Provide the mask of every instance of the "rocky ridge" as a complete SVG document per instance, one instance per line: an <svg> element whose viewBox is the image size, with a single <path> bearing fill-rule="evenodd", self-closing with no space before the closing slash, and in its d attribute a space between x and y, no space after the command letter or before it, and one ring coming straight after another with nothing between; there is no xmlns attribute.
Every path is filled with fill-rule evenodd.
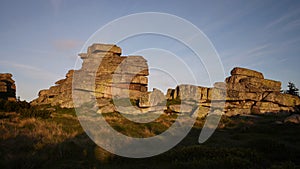
<svg viewBox="0 0 300 169"><path fill-rule="evenodd" d="M57 106L70 108L74 107L72 99L79 99L88 102L90 98L72 98L72 88L81 91L89 92L97 99L98 113L106 113L116 111L129 114L152 113L174 113L194 115L201 117L206 116L208 112L218 110L229 116L245 114L259 114L289 112L295 111L296 107L300 105L300 101L299 97L281 93L281 82L267 79L265 79L263 73L244 68L234 68L231 72L231 76L226 78L224 82L216 82L212 88L185 84L180 85L173 89L168 89L166 96L160 90L154 89L150 93L147 88L149 72L147 62L142 56L121 56L121 48L115 45L98 44L94 44L88 48L87 53L78 54L83 61L81 69L77 70L71 70L67 73L66 78L58 81L51 88L39 91L39 97L32 102L33 105L50 104L53 106ZM74 78L80 79L80 83L72 84Z"/></svg>

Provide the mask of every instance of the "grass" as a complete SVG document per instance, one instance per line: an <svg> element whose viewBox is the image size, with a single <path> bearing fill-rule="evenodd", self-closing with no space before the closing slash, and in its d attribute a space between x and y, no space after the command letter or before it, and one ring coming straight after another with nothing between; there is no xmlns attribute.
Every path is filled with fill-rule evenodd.
<svg viewBox="0 0 300 169"><path fill-rule="evenodd" d="M54 107L44 106L37 109L44 110L51 108L51 114L48 118L34 117L25 117L17 112L0 112L0 168L98 168L111 169L158 168L174 169L179 168L212 168L240 168L259 169L300 168L300 126L292 124L276 124L275 121L281 121L286 117L282 116L235 117L230 118L226 117L222 117L218 128L214 134L203 144L199 144L197 140L201 131L205 119L197 119L196 123L186 138L182 140L179 144L170 150L160 155L148 158L134 159L117 156L110 153L97 146L84 132L76 116L74 109L65 109ZM154 121L150 123L142 124L132 122L125 118L120 113L110 113L103 116L114 129L126 135L134 137L150 137L159 134L167 129L176 119L177 115L162 115Z"/></svg>
<svg viewBox="0 0 300 169"><path fill-rule="evenodd" d="M149 123L138 123L131 121L124 117L119 113L114 112L116 113L108 113L103 115L106 121L116 130L121 133L126 135L129 136L137 138L145 138L154 136L160 134L169 128L173 123L176 119L177 115L162 115L154 121ZM142 116L146 116L146 118L151 115L140 115Z"/></svg>

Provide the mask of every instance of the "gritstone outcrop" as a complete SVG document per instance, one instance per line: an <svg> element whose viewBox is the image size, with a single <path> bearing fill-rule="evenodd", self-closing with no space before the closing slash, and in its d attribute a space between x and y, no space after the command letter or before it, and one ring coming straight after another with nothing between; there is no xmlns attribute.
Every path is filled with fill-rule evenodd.
<svg viewBox="0 0 300 169"><path fill-rule="evenodd" d="M0 76L0 99L2 99L12 101L16 101L16 87L15 82L12 78L12 74L8 73L1 73Z"/></svg>
<svg viewBox="0 0 300 169"><path fill-rule="evenodd" d="M48 104L55 106L70 108L74 107L73 99L79 99L88 102L90 98L72 98L72 88L78 90L89 92L96 98L99 109L98 113L104 113L118 111L125 111L122 113L136 114L148 112L158 113L165 112L170 112L182 114L185 113L202 117L206 116L208 112L216 110L222 111L225 115L230 116L245 114L256 114L275 113L295 111L295 108L300 105L300 99L296 96L281 93L281 82L267 79L265 79L263 73L248 69L237 67L231 71L231 76L226 78L224 82L216 82L213 87L204 87L186 84L179 85L174 89L168 89L166 96L156 88L150 93L147 88L149 72L147 62L142 56L121 56L121 48L115 45L101 44L93 44L88 48L87 53L78 54L83 61L81 69L77 70L71 70L67 73L66 78L58 81L51 88L39 91L39 97L31 102L32 105L37 105ZM80 83L73 84L73 77L80 78ZM130 98L130 105L122 99ZM116 102L120 109L116 109Z"/></svg>

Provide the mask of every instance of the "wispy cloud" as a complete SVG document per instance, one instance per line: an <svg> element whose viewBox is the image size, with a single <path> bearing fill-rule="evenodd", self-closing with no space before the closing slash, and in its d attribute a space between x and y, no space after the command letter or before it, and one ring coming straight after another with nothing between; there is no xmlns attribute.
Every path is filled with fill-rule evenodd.
<svg viewBox="0 0 300 169"><path fill-rule="evenodd" d="M267 49L272 45L270 44L265 44L263 45L255 46L255 47L248 50L240 54L241 57L246 58L253 57L262 56L266 54L266 53L270 53L270 50Z"/></svg>
<svg viewBox="0 0 300 169"><path fill-rule="evenodd" d="M222 58L233 60L232 59L236 60L239 59L243 59L243 60L251 58L260 56L264 56L266 54L271 52L272 51L270 42L269 44L265 44L254 46L254 47L243 50L238 49L236 50L226 51L223 53L220 54L223 56Z"/></svg>
<svg viewBox="0 0 300 169"><path fill-rule="evenodd" d="M59 76L52 73L48 71L35 67L34 66L17 63L12 62L8 61L0 61L0 65L3 67L6 67L15 69L16 72L19 72L26 75L27 77L35 79L46 80L53 79L57 79Z"/></svg>
<svg viewBox="0 0 300 169"><path fill-rule="evenodd" d="M299 42L300 44L300 37L294 37L296 38L286 40L286 42L285 40L283 44L282 42L282 47L290 47L294 45L297 45L297 49L298 47Z"/></svg>
<svg viewBox="0 0 300 169"><path fill-rule="evenodd" d="M300 14L300 11L298 10L294 10L296 11L293 11L281 16L270 22L265 26L266 31L267 30L274 27L278 27L280 25L284 24L284 26L287 26L286 23L290 24L290 21L296 16ZM296 19L296 24L297 22L299 26L299 20L297 20ZM292 21L292 26L293 25L295 24L293 22L295 22L295 21L293 21Z"/></svg>
<svg viewBox="0 0 300 169"><path fill-rule="evenodd" d="M222 60L224 64L227 69L229 68L230 69L234 66L238 66L248 64L249 67L253 67L264 64L266 60L265 58L269 56L276 51L270 42L266 44L263 44L254 46L251 48L246 49L244 50L240 50L240 49L224 52L222 59Z"/></svg>
<svg viewBox="0 0 300 169"><path fill-rule="evenodd" d="M55 48L56 49L62 51L66 51L74 49L78 47L83 44L83 42L79 40L74 40L64 39L60 39L62 40L57 40L53 42L53 44Z"/></svg>
<svg viewBox="0 0 300 169"><path fill-rule="evenodd" d="M236 8L236 9L229 12L228 11L218 12L223 14L217 16L219 16L219 17L213 20L209 19L204 27L202 28L204 32L214 32L220 30L224 30L224 28L229 27L231 28L228 30L235 30L231 27L238 22L245 19L244 18L245 16L250 13L261 5L261 3L260 1L256 2L252 1L247 2L245 1L246 5L243 6L243 8ZM230 33L227 29L226 33ZM223 8L222 6L221 10Z"/></svg>
<svg viewBox="0 0 300 169"><path fill-rule="evenodd" d="M290 31L294 29L299 29L300 27L300 19L296 19L298 20L293 20L287 23L283 28L284 31Z"/></svg>

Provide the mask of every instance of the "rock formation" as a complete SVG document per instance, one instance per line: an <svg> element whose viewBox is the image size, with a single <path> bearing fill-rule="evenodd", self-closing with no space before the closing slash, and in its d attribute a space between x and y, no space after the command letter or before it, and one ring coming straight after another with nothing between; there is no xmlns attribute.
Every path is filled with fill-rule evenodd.
<svg viewBox="0 0 300 169"><path fill-rule="evenodd" d="M38 98L31 102L32 105L48 104L70 108L74 107L72 99L78 99L82 100L82 102L89 102L90 96L86 99L76 95L72 98L72 86L75 91L81 91L88 92L96 98L99 109L98 113L104 113L118 111L123 113L136 114L148 112L159 113L163 112L196 115L200 117L206 116L209 111L222 111L225 115L230 116L245 114L253 114L276 113L294 111L296 107L300 105L300 99L296 96L281 93L281 82L265 79L263 74L256 71L243 68L234 68L231 72L231 76L226 78L224 82L216 82L212 88L184 84L180 85L173 89L168 89L166 96L156 88L151 92L147 91L148 79L148 67L147 62L142 56L121 56L121 48L115 45L98 44L94 44L88 48L87 53L78 54L83 61L81 69L77 70L71 70L67 73L66 78L56 82L55 85L46 90L40 90ZM72 83L75 77L78 83Z"/></svg>
<svg viewBox="0 0 300 169"><path fill-rule="evenodd" d="M71 70L67 73L66 78L56 82L55 85L46 90L40 90L38 98L32 101L31 105L49 104L62 107L71 108L74 106L72 100L72 87L73 75L76 74L76 77L80 78L80 83L73 84L73 86L78 90L90 91L90 92L94 93L98 101L100 107L113 111L112 107L109 103L113 96L120 99L128 96L132 99L137 100L141 97L142 93L147 92L148 77L148 67L147 62L142 56L121 56L121 49L115 45L98 44L94 44L89 47L87 53L81 53L79 55L83 61L82 66L80 70ZM91 89L93 79L95 88Z"/></svg>
<svg viewBox="0 0 300 169"><path fill-rule="evenodd" d="M39 105L48 104L54 106L58 106L67 108L71 108L73 107L72 96L72 81L74 70L69 70L67 74L65 79L57 80L59 81L55 82L55 86L53 86L48 89L46 89L39 91L38 95L39 97L31 102L32 105Z"/></svg>
<svg viewBox="0 0 300 169"><path fill-rule="evenodd" d="M210 108L214 109L223 108L225 115L230 116L245 114L254 114L275 113L295 111L296 106L300 105L300 98L296 96L281 93L281 82L267 79L265 79L262 73L252 70L236 67L231 72L231 76L225 79L225 83L221 82L215 83L213 88L209 88L190 85L180 85L175 88L177 89L169 89L166 97L170 100L185 100L180 106L185 107L195 105L200 106L202 110L199 112L200 116L206 115ZM219 108L217 102L221 103L224 102Z"/></svg>
<svg viewBox="0 0 300 169"><path fill-rule="evenodd" d="M0 76L0 99L2 99L12 101L16 101L16 87L15 82L12 78L12 74L8 73L1 73Z"/></svg>
<svg viewBox="0 0 300 169"><path fill-rule="evenodd" d="M300 115L298 114L293 114L293 115L286 117L283 122L285 123L289 123L300 124Z"/></svg>
<svg viewBox="0 0 300 169"><path fill-rule="evenodd" d="M12 101L16 101L16 87L15 82L12 78L12 74L6 73L2 74L0 74L0 99L2 99Z"/></svg>

